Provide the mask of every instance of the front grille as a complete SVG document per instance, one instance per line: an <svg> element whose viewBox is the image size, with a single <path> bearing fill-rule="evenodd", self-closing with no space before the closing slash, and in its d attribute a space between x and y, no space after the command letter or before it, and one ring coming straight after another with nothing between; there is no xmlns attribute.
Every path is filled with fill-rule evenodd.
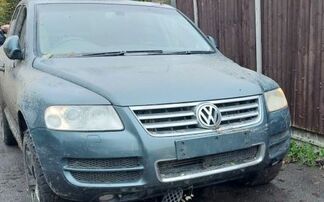
<svg viewBox="0 0 324 202"><path fill-rule="evenodd" d="M129 158L122 158L100 159L66 159L66 165L64 168L65 172L70 174L78 183L97 184L110 184L129 183L138 182L141 178L144 169L141 158L135 157L131 157Z"/></svg>
<svg viewBox="0 0 324 202"><path fill-rule="evenodd" d="M71 175L78 181L82 183L99 184L123 183L130 183L135 182L139 180L141 176L141 172L136 171L122 172L85 172L71 171Z"/></svg>
<svg viewBox="0 0 324 202"><path fill-rule="evenodd" d="M195 112L196 106L204 102L197 102L193 103L172 104L164 105L141 106L131 107L131 109L135 114L137 118L148 132L153 135L160 136L165 136L182 135L202 133L212 131L208 129L204 129L200 127L196 118ZM208 102L215 104L220 110L222 116L222 120L220 126L217 130L223 130L247 126L260 122L261 118L261 110L262 110L260 98L259 96L251 96L253 97L248 97L233 99L229 99L213 101Z"/></svg>
<svg viewBox="0 0 324 202"><path fill-rule="evenodd" d="M224 169L232 170L235 168L240 168L237 166L246 166L258 163L260 156L265 155L260 151L265 148L262 146L255 146L250 148L218 154L207 156L189 159L184 160L180 160L162 161L157 163L158 174L162 181L177 181L174 179L187 179L191 176L204 176L210 174L216 174L218 170Z"/></svg>

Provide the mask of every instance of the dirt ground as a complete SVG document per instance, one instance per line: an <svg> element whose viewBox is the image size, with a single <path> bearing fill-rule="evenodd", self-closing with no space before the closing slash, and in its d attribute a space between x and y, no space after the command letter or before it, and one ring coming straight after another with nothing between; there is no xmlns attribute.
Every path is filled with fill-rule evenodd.
<svg viewBox="0 0 324 202"><path fill-rule="evenodd" d="M255 188L244 188L236 187L230 184L218 186L207 189L201 194L199 198L195 198L192 202L219 202L223 201L258 202L305 202L324 202L324 171L317 168L310 168L295 164L288 164L290 165L285 165L280 174L271 184ZM0 202L25 202L27 197L25 181L23 169L22 152L16 147L8 147L0 143Z"/></svg>

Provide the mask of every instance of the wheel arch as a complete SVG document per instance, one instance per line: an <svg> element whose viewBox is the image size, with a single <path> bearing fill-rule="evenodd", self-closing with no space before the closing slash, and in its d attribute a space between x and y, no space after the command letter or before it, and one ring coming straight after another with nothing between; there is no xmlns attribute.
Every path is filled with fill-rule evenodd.
<svg viewBox="0 0 324 202"><path fill-rule="evenodd" d="M19 131L21 143L22 141L23 143L24 133L28 128L27 122L24 115L23 115L22 111L19 110L18 113L18 121Z"/></svg>

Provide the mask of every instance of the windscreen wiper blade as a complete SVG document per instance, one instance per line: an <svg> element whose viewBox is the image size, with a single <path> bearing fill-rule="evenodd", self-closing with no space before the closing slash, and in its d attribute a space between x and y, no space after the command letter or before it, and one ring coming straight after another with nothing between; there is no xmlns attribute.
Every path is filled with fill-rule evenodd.
<svg viewBox="0 0 324 202"><path fill-rule="evenodd" d="M107 52L93 53L89 53L81 54L78 56L83 57L92 57L103 56L101 57L110 56L123 56L127 54L142 54L144 53L149 55L154 54L163 54L163 51L161 50L134 50L132 51L121 51Z"/></svg>
<svg viewBox="0 0 324 202"><path fill-rule="evenodd" d="M162 50L134 50L132 51L125 51L126 54L135 54L139 53L139 54L143 53L152 54L162 54L165 52Z"/></svg>
<svg viewBox="0 0 324 202"><path fill-rule="evenodd" d="M129 54L144 54L142 53L149 55L172 55L181 55L200 54L209 54L216 53L213 51L171 51L169 52L161 50L135 50L131 51L118 51L108 52L90 53L86 53L77 55L77 56L82 57L96 57L115 56L123 56Z"/></svg>
<svg viewBox="0 0 324 202"><path fill-rule="evenodd" d="M175 51L173 52L164 52L164 54L173 55L184 55L199 54L211 54L216 52L212 51Z"/></svg>
<svg viewBox="0 0 324 202"><path fill-rule="evenodd" d="M124 51L116 51L112 52L107 52L91 53L86 53L78 55L81 57L92 57L103 56L101 57L110 56L124 56L126 52Z"/></svg>

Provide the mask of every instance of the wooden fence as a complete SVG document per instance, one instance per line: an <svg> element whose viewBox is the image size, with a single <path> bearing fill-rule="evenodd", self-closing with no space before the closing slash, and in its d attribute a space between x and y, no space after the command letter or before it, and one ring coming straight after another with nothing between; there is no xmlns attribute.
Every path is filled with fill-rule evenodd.
<svg viewBox="0 0 324 202"><path fill-rule="evenodd" d="M281 85L285 92L289 102L294 125L295 127L322 134L324 135L324 0L262 0L262 32L263 54L263 73L274 79ZM197 0L198 20L198 25L206 34L211 35L219 41L221 51L226 55L241 65L255 70L256 62L255 25L254 0ZM184 13L192 19L194 18L193 0L177 0L177 7Z"/></svg>

